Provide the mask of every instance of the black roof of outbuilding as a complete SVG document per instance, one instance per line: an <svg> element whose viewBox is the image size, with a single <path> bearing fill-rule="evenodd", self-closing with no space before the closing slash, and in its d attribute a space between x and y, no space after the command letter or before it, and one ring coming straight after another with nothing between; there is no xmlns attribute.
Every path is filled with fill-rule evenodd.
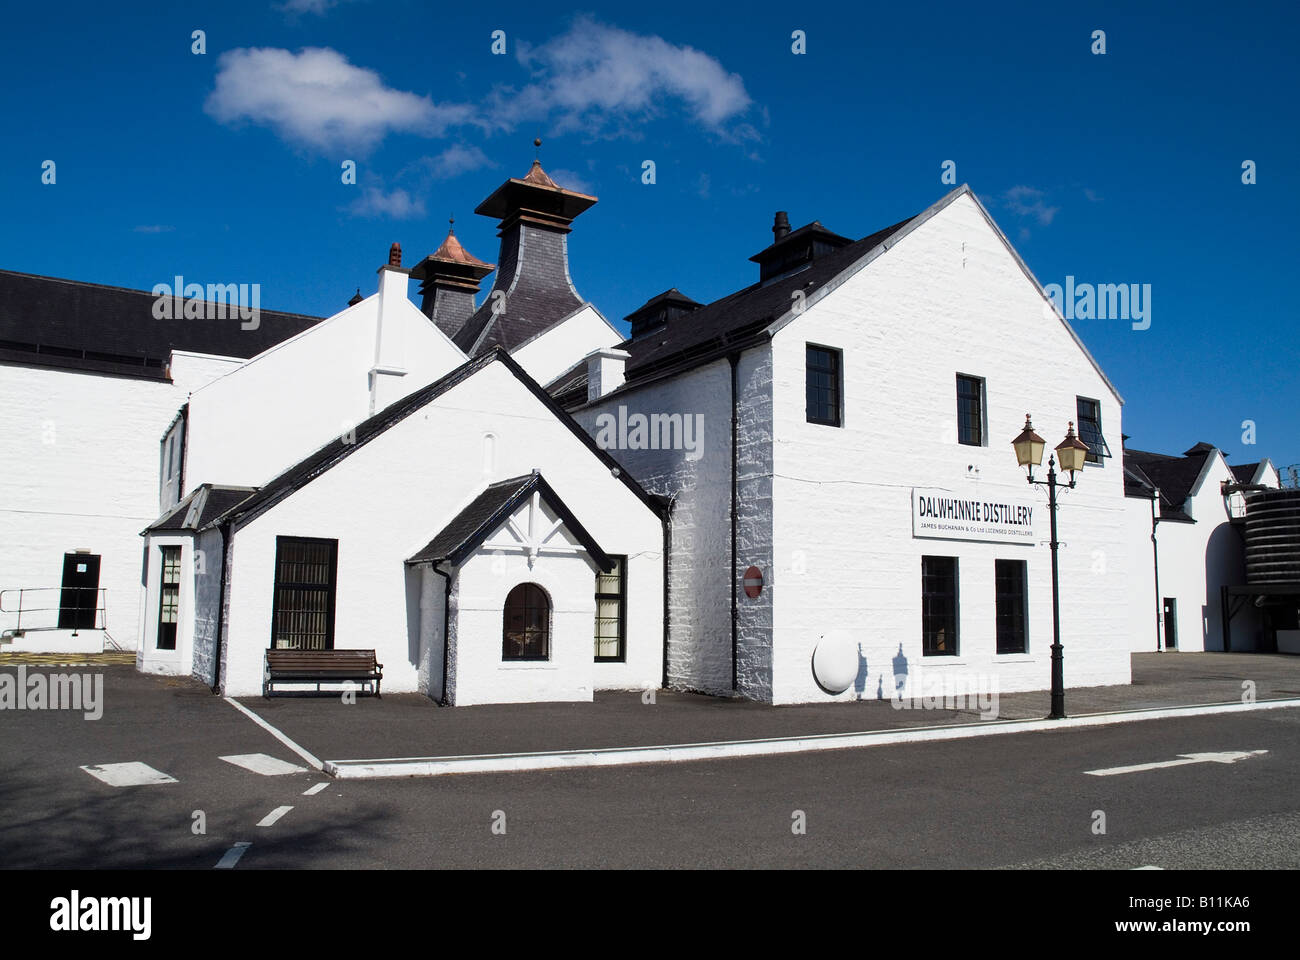
<svg viewBox="0 0 1300 960"><path fill-rule="evenodd" d="M1239 483L1250 483L1254 477L1262 461L1247 464L1231 465L1230 468L1234 476Z"/></svg>
<svg viewBox="0 0 1300 960"><path fill-rule="evenodd" d="M152 533L172 531L191 532L201 529L218 517L249 498L256 492L256 488L217 485L204 483L198 487L143 531L142 535Z"/></svg>
<svg viewBox="0 0 1300 960"><path fill-rule="evenodd" d="M1135 471L1138 475L1160 491L1160 515L1162 519L1177 520L1192 520L1182 509L1204 467L1207 458L1214 452L1215 448L1208 444L1198 444L1182 456L1171 456L1128 448L1124 448L1124 466L1126 471ZM1128 484L1125 493L1129 493Z"/></svg>
<svg viewBox="0 0 1300 960"><path fill-rule="evenodd" d="M650 494L581 428L503 349L497 347L468 361L432 383L404 397L357 426L345 436L340 436L281 473L245 500L208 522L208 526L251 519L302 487L366 445L370 441L451 389L493 363L501 363L531 392L627 487L658 516L665 517L667 506L664 498Z"/></svg>
<svg viewBox="0 0 1300 960"><path fill-rule="evenodd" d="M228 311L226 319L159 319L154 316L155 295L151 292L10 271L0 270L0 362L160 379L167 378L166 364L173 349L247 359L319 323L319 317L260 309L257 328L245 329L237 311Z"/></svg>
<svg viewBox="0 0 1300 960"><path fill-rule="evenodd" d="M405 562L413 564L426 562L460 564L509 518L519 505L536 491L583 546L602 571L611 570L613 562L538 472L502 481L490 485L455 517L424 547Z"/></svg>

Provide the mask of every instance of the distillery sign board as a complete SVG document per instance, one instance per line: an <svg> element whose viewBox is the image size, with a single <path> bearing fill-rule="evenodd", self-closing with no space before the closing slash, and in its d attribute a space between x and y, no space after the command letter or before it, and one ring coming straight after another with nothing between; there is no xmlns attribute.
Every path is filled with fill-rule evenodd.
<svg viewBox="0 0 1300 960"><path fill-rule="evenodd" d="M1035 518L1047 508L1032 502L929 488L912 488L912 521L914 537L1033 544L1035 540Z"/></svg>

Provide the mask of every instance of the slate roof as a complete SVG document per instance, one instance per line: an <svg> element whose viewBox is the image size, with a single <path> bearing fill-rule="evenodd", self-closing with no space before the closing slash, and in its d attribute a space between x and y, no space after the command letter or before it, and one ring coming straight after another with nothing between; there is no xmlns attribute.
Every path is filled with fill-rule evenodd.
<svg viewBox="0 0 1300 960"><path fill-rule="evenodd" d="M1255 475L1262 461L1252 463L1235 465L1229 467L1238 483L1250 483Z"/></svg>
<svg viewBox="0 0 1300 960"><path fill-rule="evenodd" d="M625 366L628 385L654 375L685 370L709 361L737 347L757 340L768 326L790 310L793 292L799 289L809 296L914 219L910 217L859 240L817 258L805 269L768 283L759 282L699 308L672 318L661 328L636 339L623 341L618 347L632 355Z"/></svg>
<svg viewBox="0 0 1300 960"><path fill-rule="evenodd" d="M318 323L321 318L261 309L257 329L243 330L238 315L220 319L156 319L153 315L155 298L152 292L0 270L0 362L160 379L167 378L166 366L172 349L248 359Z"/></svg>
<svg viewBox="0 0 1300 960"><path fill-rule="evenodd" d="M1124 466L1127 473L1131 471L1135 476L1160 490L1160 519L1191 521L1191 517L1184 512L1183 507L1208 458L1215 448L1208 444L1198 444L1181 457L1159 454L1126 447L1124 451ZM1129 486L1126 479L1126 495Z"/></svg>
<svg viewBox="0 0 1300 960"><path fill-rule="evenodd" d="M208 527L252 519L366 445L370 441L451 389L493 363L501 363L528 389L632 492L658 516L664 517L666 508L663 499L648 493L566 413L552 399L503 349L495 348L466 362L443 377L403 398L356 426L347 438L338 437L281 473L248 498L207 523Z"/></svg>
<svg viewBox="0 0 1300 960"><path fill-rule="evenodd" d="M560 518L568 529L579 541L602 571L610 571L614 562L600 547L538 472L491 484L424 547L405 562L412 564L430 562L445 562L456 565L462 562L505 522L518 507L536 491Z"/></svg>
<svg viewBox="0 0 1300 960"><path fill-rule="evenodd" d="M205 527L218 517L244 501L256 492L256 488L216 485L205 483L197 488L143 531L141 535L159 532L169 532L195 531Z"/></svg>

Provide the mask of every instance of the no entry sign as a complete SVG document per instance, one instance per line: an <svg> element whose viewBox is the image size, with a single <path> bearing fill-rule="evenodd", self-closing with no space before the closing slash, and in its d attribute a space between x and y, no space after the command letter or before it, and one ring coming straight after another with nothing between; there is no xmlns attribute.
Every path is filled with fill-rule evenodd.
<svg viewBox="0 0 1300 960"><path fill-rule="evenodd" d="M744 571L743 580L743 586L746 596L750 598L757 598L761 593L763 585L763 576L761 570L755 566L751 566Z"/></svg>

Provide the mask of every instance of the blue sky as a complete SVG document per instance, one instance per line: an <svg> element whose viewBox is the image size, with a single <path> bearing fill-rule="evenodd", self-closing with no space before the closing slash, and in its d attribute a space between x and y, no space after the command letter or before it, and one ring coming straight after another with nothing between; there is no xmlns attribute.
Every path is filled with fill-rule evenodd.
<svg viewBox="0 0 1300 960"><path fill-rule="evenodd" d="M359 288L368 295L391 241L400 241L408 264L436 248L454 211L460 238L480 259L496 260L495 224L471 212L504 178L525 173L540 135L544 167L563 184L601 197L571 235L571 264L578 290L614 321L669 285L707 302L751 282L776 209L787 209L795 227L814 219L855 239L923 209L951 189L939 179L946 159L977 193L1041 281L1151 284L1151 328L1139 331L1123 320L1076 320L1074 327L1125 398L1124 427L1136 447L1178 453L1202 439L1220 446L1238 463L1270 456L1279 466L1300 462L1300 318L1284 287L1297 270L1297 62L1292 45L1300 20L1295 4L620 4L574 10L552 5L292 0L286 3L134 4L109 16L102 4L25 5L7 10L0 40L4 148L0 153L0 268L148 289L178 274L200 282L260 282L262 307L331 315ZM357 161L357 185L341 183L341 162ZM44 160L56 161L56 184L40 183ZM806 54L792 54L792 31L806 31ZM641 183L642 161L656 162L656 184ZM1243 420L1256 422L1256 445L1242 444ZM490 52L494 30L505 31L507 54ZM205 30L206 54L192 54L193 30ZM1257 183L1241 183L1245 160L1255 161ZM1091 53L1096 29L1105 30L1106 54Z"/></svg>

